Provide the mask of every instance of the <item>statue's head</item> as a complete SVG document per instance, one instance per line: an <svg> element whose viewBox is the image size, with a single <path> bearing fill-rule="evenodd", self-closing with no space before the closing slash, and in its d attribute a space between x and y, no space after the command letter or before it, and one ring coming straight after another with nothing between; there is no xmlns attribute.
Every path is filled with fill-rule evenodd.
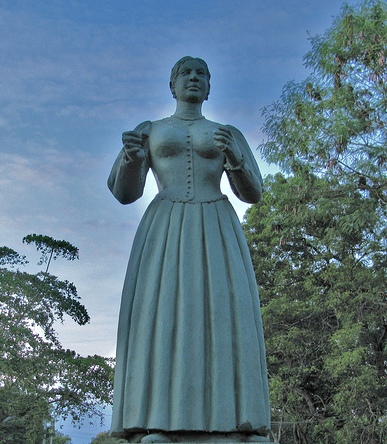
<svg viewBox="0 0 387 444"><path fill-rule="evenodd" d="M208 91L205 100L207 100L209 95L210 89L210 78L211 76L206 62L200 58L197 58L189 56L185 56L176 62L171 71L170 82L170 87L173 97L176 98L175 89L175 83L179 73L184 64L188 61L192 60L197 62L201 65L203 66L207 75L208 83Z"/></svg>

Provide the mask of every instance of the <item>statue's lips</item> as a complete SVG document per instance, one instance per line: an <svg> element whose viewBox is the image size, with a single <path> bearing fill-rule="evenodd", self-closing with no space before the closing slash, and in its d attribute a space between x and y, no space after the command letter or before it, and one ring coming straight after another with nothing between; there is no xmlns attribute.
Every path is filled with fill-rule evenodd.
<svg viewBox="0 0 387 444"><path fill-rule="evenodd" d="M187 87L188 90L197 91L201 90L200 89L198 86L195 85L191 85Z"/></svg>

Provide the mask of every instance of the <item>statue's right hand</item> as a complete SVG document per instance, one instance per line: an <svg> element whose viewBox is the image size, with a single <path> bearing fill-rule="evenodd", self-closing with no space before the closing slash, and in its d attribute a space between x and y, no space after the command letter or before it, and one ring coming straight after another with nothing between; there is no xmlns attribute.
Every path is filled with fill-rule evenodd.
<svg viewBox="0 0 387 444"><path fill-rule="evenodd" d="M132 162L136 160L142 160L146 156L146 152L143 145L145 140L143 134L132 131L127 131L122 134L122 138L124 154L124 160L128 162Z"/></svg>

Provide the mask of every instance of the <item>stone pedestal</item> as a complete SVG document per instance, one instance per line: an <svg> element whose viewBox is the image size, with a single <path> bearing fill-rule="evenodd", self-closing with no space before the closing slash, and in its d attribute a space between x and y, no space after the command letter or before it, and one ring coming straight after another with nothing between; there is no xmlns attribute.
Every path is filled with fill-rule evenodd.
<svg viewBox="0 0 387 444"><path fill-rule="evenodd" d="M192 432L168 433L168 434L160 432L161 433L151 433L147 434L141 433L135 433L125 437L126 442L131 443L237 443L264 443L279 444L267 437L255 435L256 434L236 433L204 433L206 432L196 433ZM117 442L123 442L122 436ZM112 444L114 443L114 438L112 438Z"/></svg>

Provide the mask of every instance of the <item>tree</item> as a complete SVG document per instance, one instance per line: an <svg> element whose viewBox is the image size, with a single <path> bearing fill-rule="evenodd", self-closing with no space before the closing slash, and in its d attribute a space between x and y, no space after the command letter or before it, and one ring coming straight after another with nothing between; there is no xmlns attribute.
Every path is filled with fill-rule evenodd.
<svg viewBox="0 0 387 444"><path fill-rule="evenodd" d="M37 265L42 265L43 263L47 263L46 273L48 270L52 259L55 260L59 257L62 257L68 260L74 260L79 258L79 249L68 242L63 240L59 241L52 238L48 236L39 235L35 234L31 234L24 237L22 242L27 244L34 243L38 251L42 251L42 255Z"/></svg>
<svg viewBox="0 0 387 444"><path fill-rule="evenodd" d="M286 177L281 174L265 178L265 191L262 203L255 205L247 212L244 225L260 290L270 377L271 399L274 420L293 425L281 430L280 444L294 443L357 442L382 442L377 439L358 441L361 435L375 428L375 436L384 433L385 424L381 423L384 414L386 362L385 340L386 324L385 313L387 256L381 251L363 256L369 247L368 236L377 220L367 206L366 198L359 193L353 195L340 185L335 187L324 178L308 173L301 176ZM355 211L366 218L361 229L352 229L351 222Z"/></svg>
<svg viewBox="0 0 387 444"><path fill-rule="evenodd" d="M366 1L355 7L344 5L340 14L324 35L311 38L312 49L305 57L306 66L313 72L303 83L287 83L279 100L264 110L266 140L260 147L264 158L279 165L285 174L266 177L264 200L247 211L244 225L260 289L269 368L273 416L280 424L277 429L282 443L382 443L387 437L386 397L387 355L386 347L387 335L387 152L386 148L387 102L387 6L381 1Z"/></svg>
<svg viewBox="0 0 387 444"><path fill-rule="evenodd" d="M53 438L53 444L71 444L71 438L58 432L55 432L55 436Z"/></svg>
<svg viewBox="0 0 387 444"><path fill-rule="evenodd" d="M344 4L341 14L324 35L311 38L312 49L305 57L305 65L314 71L303 83L289 82L284 88L280 100L262 111L265 119L264 130L269 139L260 146L266 160L279 164L283 171L296 173L306 168L317 173L336 177L342 182L352 182L357 188L366 192L384 208L387 203L387 155L386 151L387 135L386 131L387 119L386 107L387 85L387 26L386 22L387 8L383 1L365 1L357 9Z"/></svg>
<svg viewBox="0 0 387 444"><path fill-rule="evenodd" d="M73 283L61 280L47 271L31 274L18 269L27 264L27 259L8 247L1 247L0 252L0 351L1 355L0 370L0 442L5 443L41 444L43 436L43 422L52 417L61 416L65 418L71 416L75 424L86 417L94 415L101 416L100 405L111 402L112 384L112 360L97 356L82 357L74 351L62 349L53 324L58 320L63 322L65 314L82 326L90 321L85 307L81 304ZM69 244L42 236L33 235L26 237L28 243L38 241L37 248L42 249L44 253L59 245L63 250L55 250L55 255L72 259L77 249ZM51 252L46 258L50 260Z"/></svg>

